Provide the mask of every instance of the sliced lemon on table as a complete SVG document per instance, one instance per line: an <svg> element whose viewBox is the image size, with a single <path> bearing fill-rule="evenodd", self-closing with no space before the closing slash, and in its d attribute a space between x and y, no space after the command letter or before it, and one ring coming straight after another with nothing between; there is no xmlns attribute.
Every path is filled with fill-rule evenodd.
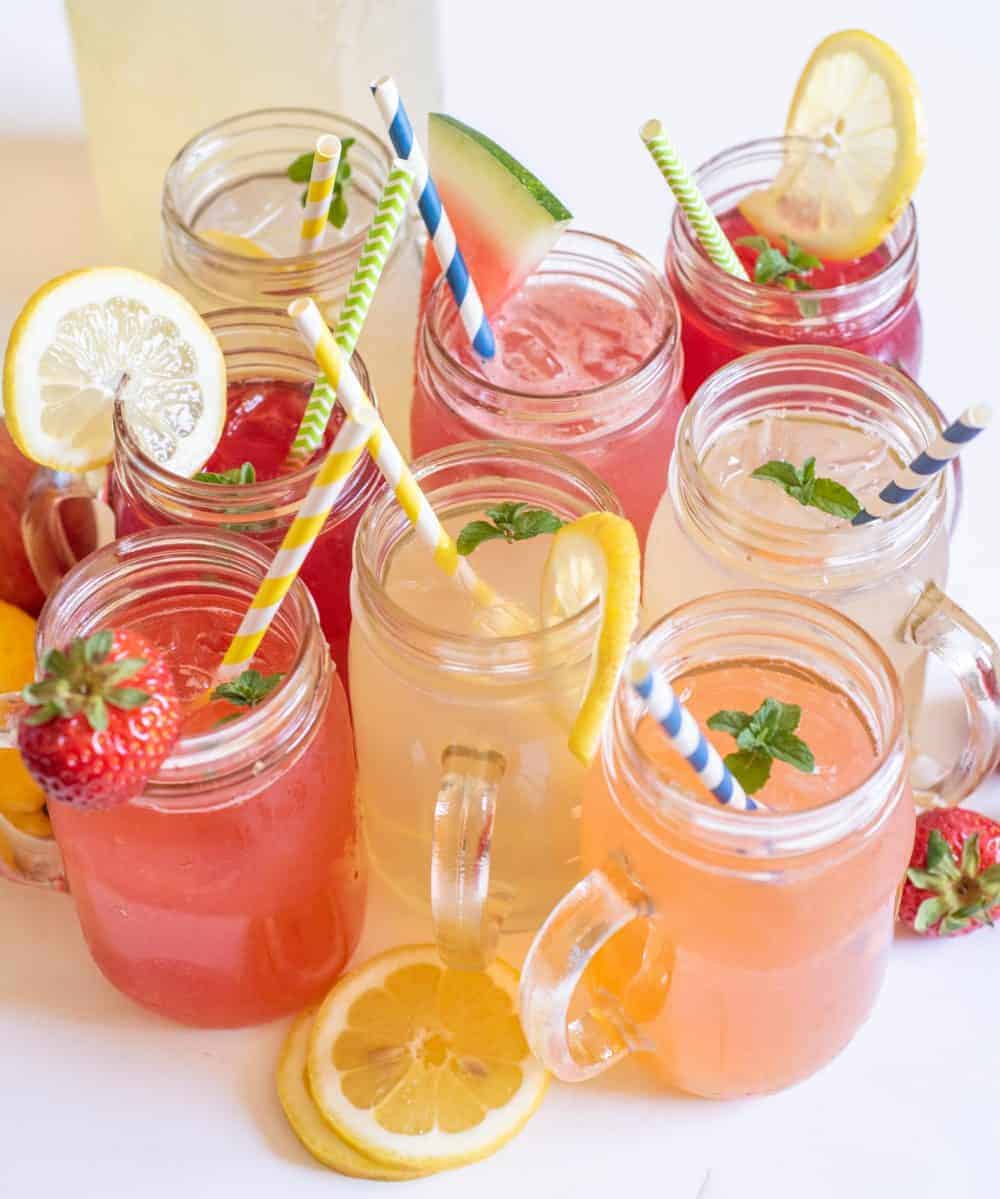
<svg viewBox="0 0 1000 1199"><path fill-rule="evenodd" d="M410 1179L422 1176L421 1172L379 1163L361 1153L340 1137L324 1119L314 1101L308 1083L308 1048L315 1015L315 1009L302 1013L294 1022L287 1036L280 1055L276 1080L280 1103L291 1126L301 1142L316 1160L339 1173L352 1177L389 1181Z"/></svg>
<svg viewBox="0 0 1000 1199"><path fill-rule="evenodd" d="M926 154L924 122L917 85L905 63L889 45L865 31L849 30L829 35L813 52L797 84L786 122L786 134L814 139L812 144L790 146L780 173L770 187L744 197L739 209L758 231L772 239L788 237L824 259L849 260L870 253L884 241L905 210L923 170Z"/></svg>
<svg viewBox="0 0 1000 1199"><path fill-rule="evenodd" d="M309 1047L308 1072L310 1090L324 1118L339 1136L376 1162L412 1171L426 1172L468 1163L490 1155L513 1137L536 1110L544 1095L549 1076L528 1050L516 1012L518 974L499 960L483 973L449 970L442 965L434 946L394 948L338 981L316 1015Z"/></svg>
<svg viewBox="0 0 1000 1199"><path fill-rule="evenodd" d="M44 812L45 796L24 765L17 748L0 749L0 812L23 831L40 835L51 835L51 830ZM31 616L10 604L0 601L0 694L18 692L34 679L36 622Z"/></svg>
<svg viewBox="0 0 1000 1199"><path fill-rule="evenodd" d="M31 297L11 331L4 366L4 410L9 430L20 450L34 461L57 470L83 472L109 463L113 453L113 413L116 394L120 394L128 427L148 456L176 475L191 476L209 459L220 438L226 413L226 371L219 344L194 308L176 291L153 278L125 268L95 268L71 273L50 281Z"/></svg>
<svg viewBox="0 0 1000 1199"><path fill-rule="evenodd" d="M588 763L595 756L638 617L640 590L640 552L634 529L626 519L609 513L591 513L562 527L554 536L543 573L541 611L544 625L551 626L571 617L597 600L601 604L600 625L588 683L569 737L570 750L581 760Z"/></svg>
<svg viewBox="0 0 1000 1199"><path fill-rule="evenodd" d="M269 258L274 257L269 251L251 238L235 233L224 230L213 229L197 230L197 237L217 247L232 253L253 258Z"/></svg>

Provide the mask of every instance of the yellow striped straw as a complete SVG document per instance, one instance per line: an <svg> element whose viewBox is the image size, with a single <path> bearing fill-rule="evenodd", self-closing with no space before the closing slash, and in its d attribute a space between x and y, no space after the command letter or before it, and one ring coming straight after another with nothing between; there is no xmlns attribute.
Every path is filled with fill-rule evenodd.
<svg viewBox="0 0 1000 1199"><path fill-rule="evenodd" d="M365 410L374 416L368 449L418 536L432 552L435 562L449 576L461 583L481 607L492 607L501 602L491 587L477 575L466 558L459 556L454 542L445 530L422 492L331 333L312 298L300 298L289 304L288 312L350 418L357 421Z"/></svg>
<svg viewBox="0 0 1000 1199"><path fill-rule="evenodd" d="M748 275L729 241L666 134L660 121L653 119L644 123L640 130L640 136L694 230L709 259L722 270L744 281L749 281Z"/></svg>
<svg viewBox="0 0 1000 1199"><path fill-rule="evenodd" d="M217 675L217 682L224 682L237 676L255 654L284 598L297 576L308 554L369 440L378 421L374 408L360 409L355 418L346 420L333 443L315 479L309 489L224 657Z"/></svg>
<svg viewBox="0 0 1000 1199"><path fill-rule="evenodd" d="M317 252L321 249L328 220L341 153L341 140L334 135L326 134L317 139L300 232L299 254L303 255Z"/></svg>

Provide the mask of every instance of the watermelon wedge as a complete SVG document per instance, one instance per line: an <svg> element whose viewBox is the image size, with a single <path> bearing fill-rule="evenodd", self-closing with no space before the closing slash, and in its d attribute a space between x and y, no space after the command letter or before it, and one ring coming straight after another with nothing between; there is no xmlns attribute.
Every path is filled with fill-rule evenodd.
<svg viewBox="0 0 1000 1199"><path fill-rule="evenodd" d="M572 218L572 214L531 172L488 137L453 118L439 113L429 114L429 166L463 254L488 316L493 315L542 261ZM421 296L421 309L440 270L434 251L428 245Z"/></svg>

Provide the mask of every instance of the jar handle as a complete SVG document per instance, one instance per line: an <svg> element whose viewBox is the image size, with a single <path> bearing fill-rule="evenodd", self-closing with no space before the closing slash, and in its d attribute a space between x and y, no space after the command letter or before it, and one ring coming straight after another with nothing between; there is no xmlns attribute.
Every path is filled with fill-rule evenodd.
<svg viewBox="0 0 1000 1199"><path fill-rule="evenodd" d="M575 993L598 952L631 922L651 916L651 902L629 873L625 862L612 856L601 869L592 870L557 904L534 939L522 967L520 990L520 1018L529 1047L553 1075L565 1082L583 1081L602 1073L638 1046L620 1006L589 1007L579 1015L573 1015Z"/></svg>
<svg viewBox="0 0 1000 1199"><path fill-rule="evenodd" d="M64 891L68 891L61 853L54 839L34 836L19 830L0 810L0 877L16 882ZM16 732L18 719L25 706L21 694L15 693L0 694L0 749L16 752Z"/></svg>
<svg viewBox="0 0 1000 1199"><path fill-rule="evenodd" d="M439 952L448 967L481 971L495 956L502 916L490 898L491 853L498 787L506 766L501 753L453 744L442 755L442 775L434 812L430 886L433 923Z"/></svg>
<svg viewBox="0 0 1000 1199"><path fill-rule="evenodd" d="M29 563L43 592L49 594L76 562L115 538L115 523L113 511L82 475L43 469L36 472L27 493L21 517L21 533ZM67 533L67 519L70 509L62 516L59 510L71 501L83 507L82 519L73 520L73 538Z"/></svg>
<svg viewBox="0 0 1000 1199"><path fill-rule="evenodd" d="M988 632L936 586L932 583L926 587L908 616L902 632L903 639L934 654L954 676L963 693L968 719L967 743L957 762L932 784L915 789L917 803L930 807L948 807L957 805L972 793L986 775L995 768L1000 757L1000 650Z"/></svg>

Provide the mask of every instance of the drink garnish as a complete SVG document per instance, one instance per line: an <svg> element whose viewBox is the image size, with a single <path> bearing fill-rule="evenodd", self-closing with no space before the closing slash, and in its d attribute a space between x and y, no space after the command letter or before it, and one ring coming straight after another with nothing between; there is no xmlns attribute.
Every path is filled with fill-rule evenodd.
<svg viewBox="0 0 1000 1199"><path fill-rule="evenodd" d="M808 457L800 470L787 461L775 460L769 461L753 471L751 477L775 483L803 506L816 508L828 514L851 521L862 509L860 502L848 489L831 478L815 477L815 457Z"/></svg>
<svg viewBox="0 0 1000 1199"><path fill-rule="evenodd" d="M349 150L356 140L352 137L343 137L341 141L341 154L337 169L333 194L327 221L339 230L343 227L348 215L348 207L346 197L346 185L352 174L352 169L347 160ZM314 156L314 152L310 151L299 156L287 167L287 174L290 181L308 184L311 176ZM307 191L303 190L301 197L302 207L306 205Z"/></svg>
<svg viewBox="0 0 1000 1199"><path fill-rule="evenodd" d="M195 481L220 485L229 485L252 484L256 482L256 473L253 464L245 461L241 466L221 472L200 471L194 477Z"/></svg>
<svg viewBox="0 0 1000 1199"><path fill-rule="evenodd" d="M898 919L919 933L934 936L948 936L968 933L1000 919L1000 824L977 812L961 809L926 811L918 817L914 845L899 901Z"/></svg>
<svg viewBox="0 0 1000 1199"><path fill-rule="evenodd" d="M801 706L786 703L767 697L753 714L735 710L719 710L707 720L710 729L731 734L736 740L738 751L728 754L723 760L748 794L754 794L764 786L770 777L772 761L778 759L809 775L815 771L815 760L812 752L804 741L794 733L801 720Z"/></svg>
<svg viewBox="0 0 1000 1199"><path fill-rule="evenodd" d="M783 237L786 247L784 253L763 236L755 235L738 238L736 244L746 246L757 251L753 280L757 284L765 285L773 283L780 285L791 291L813 291L812 285L804 279L812 270L823 267L822 261L816 256L806 251L788 236Z"/></svg>
<svg viewBox="0 0 1000 1199"><path fill-rule="evenodd" d="M465 525L459 534L456 543L458 554L468 556L483 542L503 538L509 543L530 539L540 535L556 533L566 523L549 510L534 508L523 502L505 502L485 510L488 520L476 520Z"/></svg>
<svg viewBox="0 0 1000 1199"><path fill-rule="evenodd" d="M265 699L284 678L284 674L276 673L265 676L255 669L246 669L237 678L217 686L212 693L212 699L225 700L239 708L253 708ZM244 715L240 710L221 718L216 725L227 723Z"/></svg>

